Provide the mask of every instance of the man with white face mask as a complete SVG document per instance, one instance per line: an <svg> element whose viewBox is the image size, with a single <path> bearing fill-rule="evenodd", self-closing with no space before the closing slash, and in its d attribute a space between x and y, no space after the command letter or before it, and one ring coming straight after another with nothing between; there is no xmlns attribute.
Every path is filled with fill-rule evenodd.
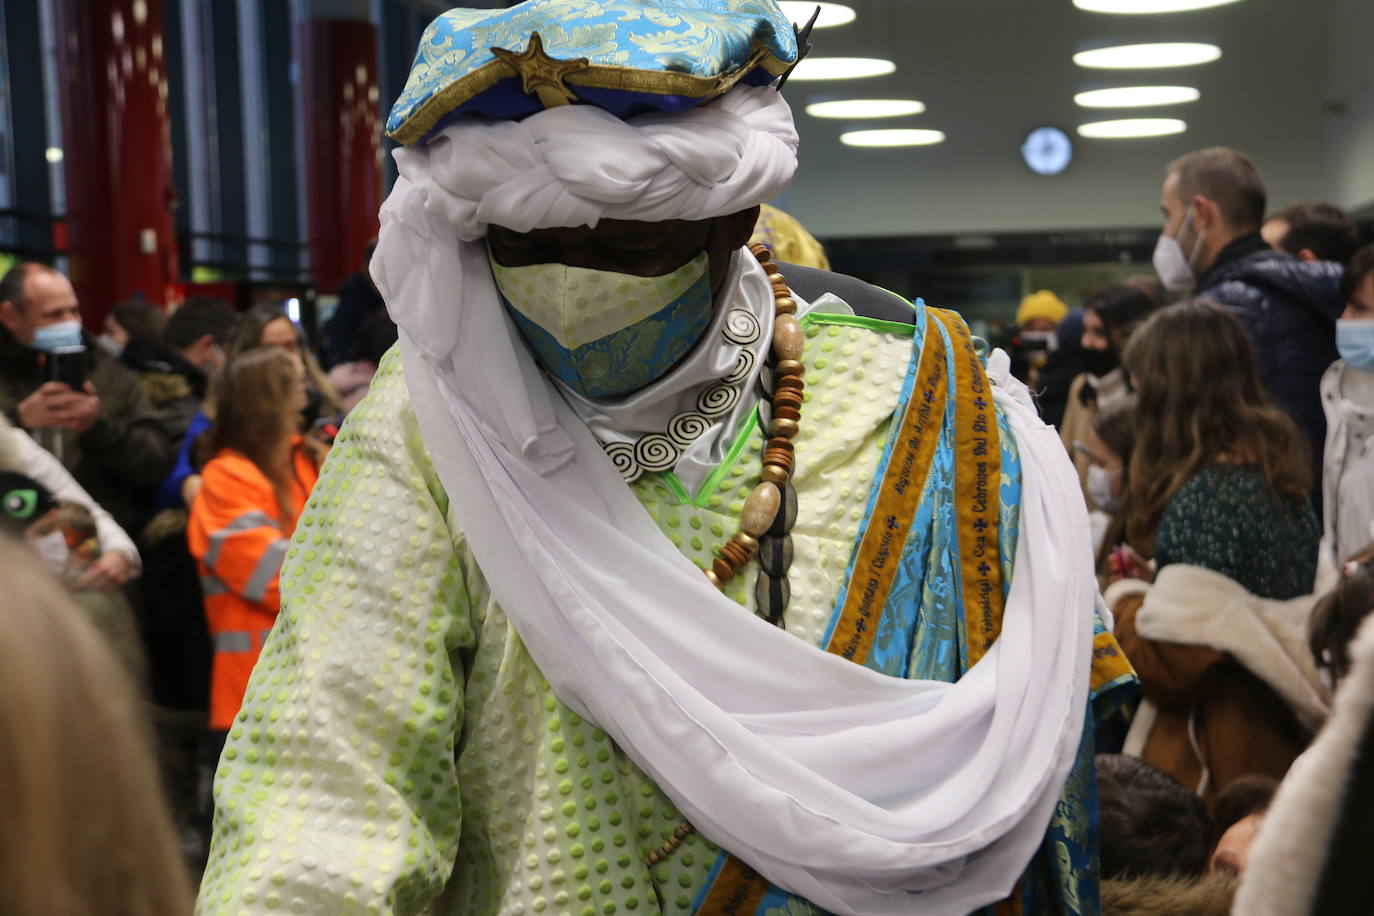
<svg viewBox="0 0 1374 916"><path fill-rule="evenodd" d="M1174 161L1167 170L1160 204L1166 221L1153 258L1156 270L1168 290L1214 301L1226 306L1242 322L1255 349L1260 377L1274 401L1294 419L1311 444L1315 472L1319 464L1326 426L1317 390L1322 374L1335 358L1335 322L1344 307L1338 292L1341 265L1322 262L1306 262L1270 248L1260 233L1266 206L1266 190L1255 165L1236 150L1218 147L1190 153Z"/></svg>
<svg viewBox="0 0 1374 916"><path fill-rule="evenodd" d="M82 331L80 309L71 283L59 272L42 264L22 263L11 268L0 281L0 407L13 425L28 432L45 448L54 454L99 504L106 508L126 531L139 531L147 518L152 490L168 471L172 450L136 377ZM76 374L59 381L50 370L56 359L75 358L78 374L85 377L75 388ZM128 578L130 569L111 570L116 579Z"/></svg>
<svg viewBox="0 0 1374 916"><path fill-rule="evenodd" d="M781 193L795 172L797 137L789 107L771 84L798 59L797 34L772 0L533 0L502 11L450 10L431 25L388 129L403 145L371 269L401 336L342 430L281 569L282 605L220 763L214 847L198 901L201 912L265 912L278 905L332 912L483 914L948 914L961 916L1006 899L1023 912L1097 913L1092 823L1092 707L1133 677L1109 633L1094 630L1095 591L1086 516L1066 454L998 353L983 361L961 318L832 274L779 263L746 245L760 203Z"/></svg>
<svg viewBox="0 0 1374 916"><path fill-rule="evenodd" d="M1338 322L1336 340L1341 359L1330 367L1321 382L1322 405L1328 422L1322 479L1324 499L1323 538L1319 555L1317 593L1324 592L1333 587L1345 561L1374 542L1374 244L1358 251L1347 266L1341 287L1347 305Z"/></svg>

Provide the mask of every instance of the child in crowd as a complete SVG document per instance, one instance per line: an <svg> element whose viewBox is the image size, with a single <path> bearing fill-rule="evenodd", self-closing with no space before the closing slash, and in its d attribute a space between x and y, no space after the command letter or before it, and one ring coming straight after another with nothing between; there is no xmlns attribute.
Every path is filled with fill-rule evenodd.
<svg viewBox="0 0 1374 916"><path fill-rule="evenodd" d="M1217 798L1213 806L1213 819L1216 826L1217 842L1208 864L1208 873L1218 875L1241 875L1247 866L1249 848L1280 784L1271 777L1252 775L1234 780Z"/></svg>
<svg viewBox="0 0 1374 916"><path fill-rule="evenodd" d="M1201 798L1168 773L1132 757L1102 753L1095 758L1100 812L1100 845L1103 912L1115 916L1221 916L1229 912L1234 883L1229 876L1216 877L1204 875L1212 847L1214 827Z"/></svg>
<svg viewBox="0 0 1374 916"><path fill-rule="evenodd" d="M1155 875L1189 877L1203 874L1213 842L1213 823L1201 798L1168 773L1135 758L1114 754L1099 754L1096 761L1101 830L1101 874L1104 879Z"/></svg>
<svg viewBox="0 0 1374 916"><path fill-rule="evenodd" d="M47 569L68 584L74 583L100 554L95 518L85 506L69 501L60 501L42 484L20 473L0 470L0 521L8 533L22 537L38 553Z"/></svg>
<svg viewBox="0 0 1374 916"><path fill-rule="evenodd" d="M1310 643L1316 664L1329 678L1333 687L1345 677L1350 667L1349 646L1364 619L1374 611L1374 544L1370 544L1344 564L1339 583L1319 599L1313 610L1310 625Z"/></svg>

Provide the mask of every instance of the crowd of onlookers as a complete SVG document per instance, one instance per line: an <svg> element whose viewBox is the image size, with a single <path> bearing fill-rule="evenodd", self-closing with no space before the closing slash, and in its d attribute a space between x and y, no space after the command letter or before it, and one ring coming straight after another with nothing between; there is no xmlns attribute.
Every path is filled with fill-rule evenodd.
<svg viewBox="0 0 1374 916"><path fill-rule="evenodd" d="M1226 912L1273 809L1323 810L1304 795L1318 756L1348 763L1359 755L1311 745L1331 717L1362 715L1336 688L1361 670L1357 634L1374 601L1374 246L1359 248L1355 225L1326 204L1296 204L1266 218L1266 194L1254 165L1235 151L1213 148L1181 158L1168 169L1155 273L1094 290L1076 312L1045 290L1022 302L1013 364L1034 390L1046 421L1057 426L1083 484L1108 622L1140 678L1139 701L1098 736L1101 861L1105 897L1117 912ZM0 278L0 523L28 547L0 542L5 569L41 566L53 574L9 576L20 614L0 630L11 690L0 692L0 716L34 736L32 752L61 763L52 773L18 759L0 766L26 803L11 816L65 848L101 857L136 796L154 794L140 720L149 707L162 780L176 829L158 820L103 862L102 869L144 869L157 878L144 912L161 912L157 894L185 895L185 876L157 869L174 848L193 863L204 855L210 826L208 781L278 607L277 573L299 517L343 418L361 398L397 332L365 272L350 278L318 346L277 306L257 305L241 313L219 299L191 298L169 314L138 299L117 304L92 337L68 278L48 266L20 263ZM12 902L36 899L58 860L15 872L13 857L0 856L0 886L13 887ZM102 650L72 605L105 637ZM1314 826L1317 848L1337 834ZM111 765L81 769L95 755Z"/></svg>
<svg viewBox="0 0 1374 916"><path fill-rule="evenodd" d="M160 764L185 855L194 863L204 852L209 830L208 779L260 648L278 612L277 573L288 542L340 423L365 392L379 361L398 335L364 272L351 278L328 330L328 375L297 324L278 306L259 304L241 313L219 298L192 298L169 313L141 299L112 306L97 337L85 330L74 288L63 274L42 264L20 263L0 278L0 517L6 532L27 542L33 559L66 584L70 597L101 632L133 683L150 699Z"/></svg>
<svg viewBox="0 0 1374 916"><path fill-rule="evenodd" d="M1117 639L1140 679L1140 702L1112 740L1099 741L1100 760L1103 872L1121 912L1228 912L1237 875L1281 782L1311 778L1300 762L1332 712L1333 692L1351 669L1351 644L1374 602L1374 246L1360 248L1356 225L1329 203L1297 203L1265 219L1266 191L1252 162L1230 149L1209 149L1183 157L1171 165L1161 194L1166 223L1155 256L1156 274L1094 290L1075 314L1053 293L1041 290L1021 305L1022 369L1078 468L1097 546L1097 569Z"/></svg>

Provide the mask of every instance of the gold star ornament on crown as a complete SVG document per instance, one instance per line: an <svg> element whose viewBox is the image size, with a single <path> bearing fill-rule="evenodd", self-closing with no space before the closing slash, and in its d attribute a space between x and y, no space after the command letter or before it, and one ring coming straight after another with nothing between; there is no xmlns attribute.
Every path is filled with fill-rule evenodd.
<svg viewBox="0 0 1374 916"><path fill-rule="evenodd" d="M522 80L522 88L525 93L536 95L546 109L572 103L577 98L564 82L568 75L589 69L588 58L580 58L560 61L550 57L545 53L540 35L536 32L531 34L526 50L520 53L494 47L490 50L499 59L507 63Z"/></svg>

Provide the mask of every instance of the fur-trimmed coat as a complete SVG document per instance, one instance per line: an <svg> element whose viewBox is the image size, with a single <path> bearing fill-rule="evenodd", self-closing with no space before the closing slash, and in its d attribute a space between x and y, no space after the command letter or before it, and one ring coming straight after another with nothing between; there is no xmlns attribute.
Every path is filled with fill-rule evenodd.
<svg viewBox="0 0 1374 916"><path fill-rule="evenodd" d="M1143 878L1104 880L1101 885L1102 909L1103 916L1226 916L1230 911L1236 888L1235 879L1229 876L1184 878L1151 876Z"/></svg>
<svg viewBox="0 0 1374 916"><path fill-rule="evenodd" d="M1209 569L1179 564L1163 568L1153 586L1135 582L1116 583L1106 595L1115 617L1117 638L1140 677L1143 701L1128 735L1125 751L1167 771L1211 802L1234 779L1251 773L1281 779L1329 712L1329 693L1317 674L1307 643L1307 627L1313 602L1310 596L1287 601L1261 600L1230 579Z"/></svg>

